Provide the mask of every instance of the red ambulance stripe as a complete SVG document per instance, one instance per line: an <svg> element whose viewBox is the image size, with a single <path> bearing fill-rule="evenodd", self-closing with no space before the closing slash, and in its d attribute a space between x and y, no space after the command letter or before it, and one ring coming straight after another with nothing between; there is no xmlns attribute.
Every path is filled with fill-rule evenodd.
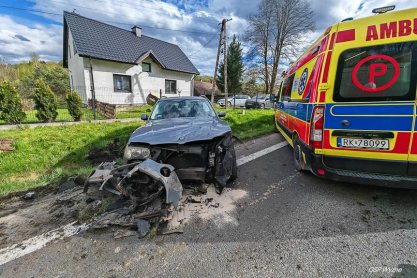
<svg viewBox="0 0 417 278"><path fill-rule="evenodd" d="M323 74L322 81L324 83L326 83L328 79L329 67L331 59L332 53L332 51L329 51L326 58L326 61Z"/></svg>
<svg viewBox="0 0 417 278"><path fill-rule="evenodd" d="M332 50L334 46L334 42L336 33L333 33L331 37L329 48L329 50Z"/></svg>
<svg viewBox="0 0 417 278"><path fill-rule="evenodd" d="M329 39L329 35L326 35L324 39L320 42L320 48L319 52L321 53L321 52L325 51L328 45Z"/></svg>
<svg viewBox="0 0 417 278"><path fill-rule="evenodd" d="M347 30L341 31L337 33L336 43L340 43L344 42L351 41L355 40L355 29L351 29Z"/></svg>
<svg viewBox="0 0 417 278"><path fill-rule="evenodd" d="M302 120L295 117L292 117L291 119L293 130L297 132L300 139L305 142L308 142L309 128L308 130L309 125L308 123Z"/></svg>
<svg viewBox="0 0 417 278"><path fill-rule="evenodd" d="M417 154L417 133L414 133L413 141L411 150L411 154Z"/></svg>
<svg viewBox="0 0 417 278"><path fill-rule="evenodd" d="M320 55L317 60L317 64L319 65L318 69L315 73L315 75L312 86L313 86L311 95L310 96L310 103L315 103L317 98L317 94L318 90L317 91L319 81L320 79L320 74L322 70L324 54L320 54Z"/></svg>

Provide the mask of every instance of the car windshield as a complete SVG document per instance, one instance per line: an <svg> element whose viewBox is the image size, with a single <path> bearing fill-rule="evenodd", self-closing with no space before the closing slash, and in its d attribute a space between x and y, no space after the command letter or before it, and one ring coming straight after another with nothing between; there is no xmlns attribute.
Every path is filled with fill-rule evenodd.
<svg viewBox="0 0 417 278"><path fill-rule="evenodd" d="M216 116L215 112L211 106L208 102L204 100L194 99L184 99L180 100L176 99L177 100L163 100L158 102L155 107L153 111L151 116L151 120L160 119L178 118L191 117L201 117L205 118L210 117L214 117Z"/></svg>

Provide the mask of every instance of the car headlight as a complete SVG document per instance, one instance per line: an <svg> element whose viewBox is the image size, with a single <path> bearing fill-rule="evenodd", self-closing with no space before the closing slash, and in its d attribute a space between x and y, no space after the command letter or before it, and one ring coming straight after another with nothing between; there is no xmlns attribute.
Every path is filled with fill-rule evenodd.
<svg viewBox="0 0 417 278"><path fill-rule="evenodd" d="M130 146L126 146L124 153L124 158L125 160L140 159L146 159L150 157L151 156L151 152L149 148L145 147Z"/></svg>

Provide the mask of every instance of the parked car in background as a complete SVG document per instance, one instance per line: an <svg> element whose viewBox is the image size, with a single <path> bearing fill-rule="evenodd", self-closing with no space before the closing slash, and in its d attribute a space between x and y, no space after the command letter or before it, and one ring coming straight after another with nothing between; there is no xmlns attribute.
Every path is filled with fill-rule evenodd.
<svg viewBox="0 0 417 278"><path fill-rule="evenodd" d="M229 97L228 100L228 106L232 106L234 105L240 107L244 107L245 105L246 100L250 99L250 96L246 95L235 95L235 97ZM219 99L217 103L220 106L225 106L225 99Z"/></svg>
<svg viewBox="0 0 417 278"><path fill-rule="evenodd" d="M259 109L272 108L273 106L273 104L270 99L270 95L266 94L260 94L254 97L245 101L245 106L247 109L254 108L261 108Z"/></svg>

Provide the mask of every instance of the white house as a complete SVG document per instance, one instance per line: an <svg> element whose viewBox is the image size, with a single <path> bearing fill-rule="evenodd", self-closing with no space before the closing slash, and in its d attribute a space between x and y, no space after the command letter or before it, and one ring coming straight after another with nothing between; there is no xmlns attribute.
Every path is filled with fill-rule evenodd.
<svg viewBox="0 0 417 278"><path fill-rule="evenodd" d="M123 29L69 12L64 12L64 33L63 56L64 66L69 69L71 88L76 91L82 98L84 104L95 95L96 100L107 103L123 105L140 104L145 103L147 95L151 93L157 96L188 96L193 95L194 83L194 78L199 72L179 47L173 44L143 35L140 27L134 26L131 31Z"/></svg>

